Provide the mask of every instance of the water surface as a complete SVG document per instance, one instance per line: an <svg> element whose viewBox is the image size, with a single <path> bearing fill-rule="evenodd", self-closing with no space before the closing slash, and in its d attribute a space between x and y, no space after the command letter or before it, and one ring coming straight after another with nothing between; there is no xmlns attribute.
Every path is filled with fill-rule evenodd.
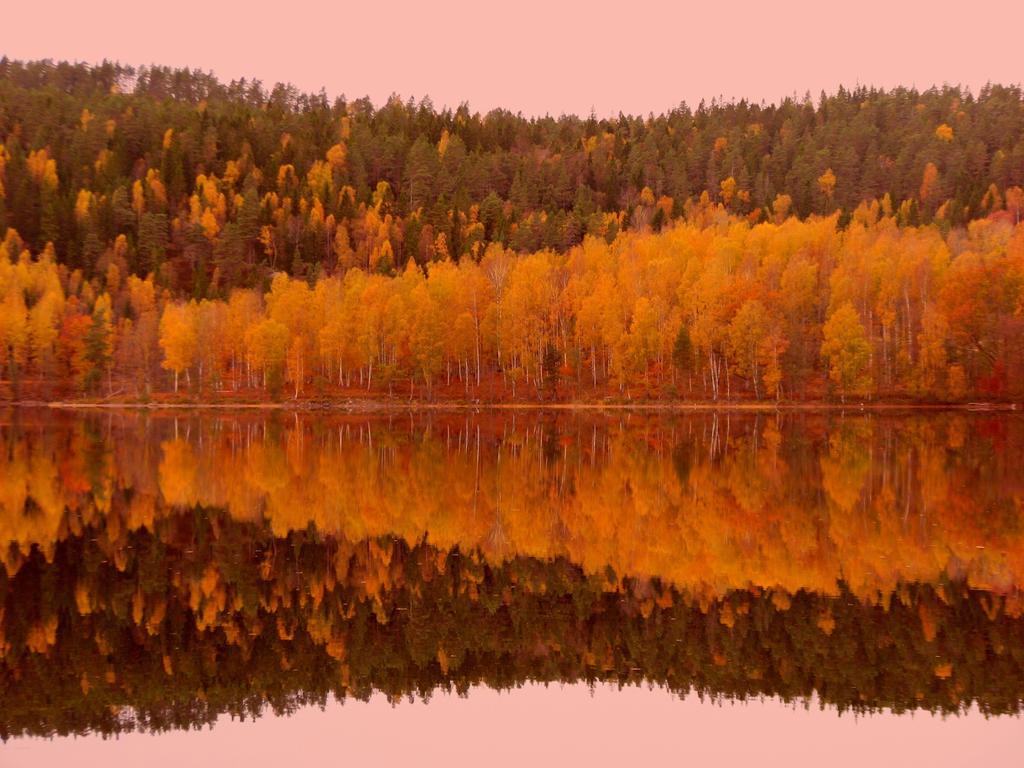
<svg viewBox="0 0 1024 768"><path fill-rule="evenodd" d="M683 415L584 412L377 414L66 412L15 410L0 413L0 728L10 755L27 754L38 736L178 731L237 717L264 716L256 724L308 721L308 705L329 705L339 724L351 716L333 702L424 700L417 708L439 713L458 693L483 702L492 688L569 716L566 692L594 686L615 701L674 702L682 724L721 702L751 702L723 709L762 723L811 701L822 728L858 720L912 738L911 713L954 716L933 721L952 739L959 721L1017 731L1024 684L1024 418L1011 414L696 413ZM400 717L371 707L382 734Z"/></svg>

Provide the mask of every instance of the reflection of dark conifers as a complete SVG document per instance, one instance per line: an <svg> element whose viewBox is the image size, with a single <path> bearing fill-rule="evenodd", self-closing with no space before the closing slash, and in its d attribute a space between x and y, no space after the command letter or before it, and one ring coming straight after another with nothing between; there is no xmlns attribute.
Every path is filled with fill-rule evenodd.
<svg viewBox="0 0 1024 768"><path fill-rule="evenodd" d="M58 544L50 563L36 550L11 577L0 567L0 736L181 728L209 722L219 714L252 715L268 707L278 712L331 697L365 697L377 689L394 698L485 684L504 688L530 681L651 682L673 690L740 699L765 694L792 700L816 694L830 706L861 711L881 708L955 711L974 702L986 713L1019 712L1024 684L1024 620L1005 616L998 597L966 589L962 584L906 585L885 606L865 604L852 596L735 591L718 600L686 595L658 582L619 578L610 572L590 577L565 560L514 559L492 566L477 555L378 538L353 544L310 530L275 539L261 527L235 521L220 512L199 510L161 520L156 537L144 529L127 535L128 560L111 557L97 531L88 528Z"/></svg>

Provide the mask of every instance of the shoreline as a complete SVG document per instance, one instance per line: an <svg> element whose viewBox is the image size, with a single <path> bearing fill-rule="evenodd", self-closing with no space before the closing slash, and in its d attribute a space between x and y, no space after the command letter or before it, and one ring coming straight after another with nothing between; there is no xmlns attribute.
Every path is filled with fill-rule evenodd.
<svg viewBox="0 0 1024 768"><path fill-rule="evenodd" d="M821 401L797 402L694 402L656 403L544 402L499 403L439 402L410 401L400 402L383 400L321 401L298 400L294 401L253 403L178 402L24 401L0 402L0 408L45 408L55 410L136 410L149 411L180 410L240 411L257 410L303 412L398 412L421 411L582 411L719 412L846 411L869 412L924 411L990 412L1011 413L1024 411L1022 404L1011 402L931 403L899 402L868 402L840 403Z"/></svg>

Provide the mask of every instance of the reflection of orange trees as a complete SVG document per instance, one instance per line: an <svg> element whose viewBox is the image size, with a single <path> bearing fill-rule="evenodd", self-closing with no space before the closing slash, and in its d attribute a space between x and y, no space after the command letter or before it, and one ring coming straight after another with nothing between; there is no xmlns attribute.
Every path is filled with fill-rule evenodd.
<svg viewBox="0 0 1024 768"><path fill-rule="evenodd" d="M968 589L962 581L902 585L887 607L859 601L843 590L832 596L800 591L733 590L714 599L677 590L659 579L622 578L608 570L590 576L566 560L514 557L494 566L478 552L444 549L383 537L354 542L310 529L275 538L264 526L235 520L222 511L170 513L133 532L108 526L111 514L55 546L52 563L34 551L13 575L0 574L0 735L180 728L210 721L220 713L255 714L268 704L278 711L333 697L364 697L376 689L394 697L481 684L505 688L528 680L652 682L676 691L741 698L768 694L790 699L817 695L838 708L956 711L975 702L987 713L1018 712L1024 672L1018 649L1024 645L1024 621L1007 614L1003 597ZM112 539L126 556L109 558Z"/></svg>
<svg viewBox="0 0 1024 768"><path fill-rule="evenodd" d="M1018 711L1024 675L1018 651L1024 644L1020 582L1024 560L1021 461L1023 421L952 414L911 418L721 415L676 417L547 415L326 416L155 417L125 414L84 417L26 412L0 422L0 734L184 727L216 716L383 690L393 696L482 683L506 687L529 679L646 681L718 695L819 696L836 706L955 709L976 700L986 712Z"/></svg>
<svg viewBox="0 0 1024 768"><path fill-rule="evenodd" d="M70 422L49 435L29 417L5 429L5 449L0 456L0 528L10 569L37 544L47 554L63 539L105 515L107 531L135 530L174 510L199 506L225 508L236 521L267 521L276 537L311 528L352 541L394 534L412 545L425 539L443 549L478 550L493 563L517 555L546 559L563 556L595 575L609 566L618 574L664 579L684 589L713 596L748 587L836 594L842 581L862 600L887 601L900 583L963 577L976 587L1015 597L1024 577L1023 483L1018 472L1024 449L1021 420L947 415L909 418L792 416L780 421L753 416L700 415L668 419L589 417L395 417L390 420L342 416L314 419L301 416L173 419L122 415ZM112 540L110 557L123 557Z"/></svg>

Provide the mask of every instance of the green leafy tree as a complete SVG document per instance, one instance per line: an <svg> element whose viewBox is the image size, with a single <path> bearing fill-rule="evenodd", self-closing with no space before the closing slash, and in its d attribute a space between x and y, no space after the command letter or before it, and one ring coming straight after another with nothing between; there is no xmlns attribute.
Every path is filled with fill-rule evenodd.
<svg viewBox="0 0 1024 768"><path fill-rule="evenodd" d="M856 311L851 303L847 302L834 311L823 327L824 340L820 351L828 362L829 378L838 389L843 402L848 395L866 395L870 393L871 381L868 368L870 349L864 328Z"/></svg>
<svg viewBox="0 0 1024 768"><path fill-rule="evenodd" d="M111 301L109 295L104 294L98 298L94 307L90 324L84 338L84 356L87 366L83 382L86 391L93 392L97 390L106 373L108 384L108 395L111 389L110 381L113 341L113 328L111 318Z"/></svg>

